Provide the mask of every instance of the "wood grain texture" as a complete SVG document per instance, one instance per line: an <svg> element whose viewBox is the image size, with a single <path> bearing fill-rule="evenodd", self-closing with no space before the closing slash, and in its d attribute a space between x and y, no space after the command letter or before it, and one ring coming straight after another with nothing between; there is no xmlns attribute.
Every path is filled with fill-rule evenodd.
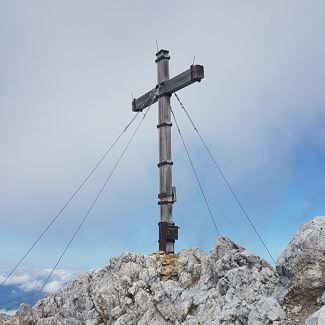
<svg viewBox="0 0 325 325"><path fill-rule="evenodd" d="M204 68L201 64L189 67L191 68L170 79L158 79L159 90L158 93L160 95L155 95L153 99L148 98L154 92L154 88L140 97L133 100L132 105L132 110L136 112L141 111L152 103L152 104L156 102L160 96L169 95L196 82L200 82L204 77ZM169 75L169 72L167 75L166 71L162 70L161 72L163 76ZM161 62L159 61L157 65Z"/></svg>

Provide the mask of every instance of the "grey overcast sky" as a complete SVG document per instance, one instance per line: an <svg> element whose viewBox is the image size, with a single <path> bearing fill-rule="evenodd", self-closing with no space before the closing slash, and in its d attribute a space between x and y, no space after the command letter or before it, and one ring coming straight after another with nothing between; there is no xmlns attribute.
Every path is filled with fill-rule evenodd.
<svg viewBox="0 0 325 325"><path fill-rule="evenodd" d="M325 37L325 1L280 0L166 1L79 1L1 0L0 5L0 253L1 268L9 268L15 264L49 221L54 216L132 116L131 93L137 97L156 85L155 40L163 48L170 50L170 70L172 76L188 68L194 59L205 67L205 80L178 93L274 255L278 255L288 242L299 225L314 216L324 214L325 114ZM124 250L146 253L156 250L159 212L157 204L158 181L157 156L157 108L155 104L118 169L60 266L70 268L89 268L106 264L108 258ZM266 254L211 163L173 97L172 104L175 109L221 232L267 258ZM175 205L175 223L181 227L177 250L197 246L207 251L212 248L217 238L178 136L174 129L173 138L174 184L177 188L178 201ZM54 263L96 194L127 139L127 134L121 143L23 264L29 267L52 267Z"/></svg>

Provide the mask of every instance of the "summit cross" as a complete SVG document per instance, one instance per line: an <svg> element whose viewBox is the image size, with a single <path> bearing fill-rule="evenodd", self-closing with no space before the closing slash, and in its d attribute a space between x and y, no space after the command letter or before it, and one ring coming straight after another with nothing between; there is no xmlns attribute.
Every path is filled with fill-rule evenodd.
<svg viewBox="0 0 325 325"><path fill-rule="evenodd" d="M133 99L132 108L133 112L140 112L145 108L158 101L158 125L157 125L159 136L159 161L158 165L160 176L160 191L158 195L158 203L160 207L159 238L159 250L168 253L174 253L174 241L178 239L178 228L173 221L173 205L176 200L176 188L172 186L172 167L173 163L171 155L171 113L170 98L172 94L179 90L192 84L197 81L200 82L204 77L204 68L200 65L191 65L189 69L170 79L169 76L169 60L170 58L168 50L161 49L156 53L157 73L157 84L155 88L138 98Z"/></svg>

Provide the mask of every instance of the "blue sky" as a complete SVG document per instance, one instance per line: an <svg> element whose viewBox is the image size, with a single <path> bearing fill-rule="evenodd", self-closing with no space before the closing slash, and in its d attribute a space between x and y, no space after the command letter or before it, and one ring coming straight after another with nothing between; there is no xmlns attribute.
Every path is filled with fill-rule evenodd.
<svg viewBox="0 0 325 325"><path fill-rule="evenodd" d="M131 93L137 97L152 88L156 83L155 42L157 38L159 47L169 49L171 76L189 68L195 54L196 62L205 66L205 80L178 93L193 117L219 163L275 257L284 249L299 225L316 215L324 215L325 113L325 40L324 1L309 2L297 0L277 1L165 1L165 10L158 1L31 1L27 2L14 0L0 2L0 150L1 154L0 167L0 267L8 269L14 265L79 184L132 116ZM124 251L148 253L156 250L159 213L157 202L158 183L157 108L155 104L115 175L61 263L60 268L83 270L105 265L109 258ZM221 232L251 250L269 258L225 186L173 98L173 104ZM173 129L174 184L177 188L178 201L174 209L175 223L181 227L177 250L197 246L209 252L217 238L177 133ZM102 166L41 242L22 265L28 269L52 267L101 185L126 141L126 136L119 147Z"/></svg>

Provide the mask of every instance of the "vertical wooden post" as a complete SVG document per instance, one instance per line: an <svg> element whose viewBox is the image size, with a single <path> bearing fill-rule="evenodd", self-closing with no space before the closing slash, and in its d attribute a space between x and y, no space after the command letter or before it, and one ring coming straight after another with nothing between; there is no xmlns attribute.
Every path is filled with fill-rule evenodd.
<svg viewBox="0 0 325 325"><path fill-rule="evenodd" d="M175 240L170 236L170 232L174 225L173 220L173 205L175 196L173 187L172 186L172 167L173 163L171 157L171 121L170 94L164 94L159 97L158 103L159 115L157 128L159 133L159 162L158 166L160 171L160 193L158 194L160 209L159 238L159 250L164 251L167 253L174 252L174 244ZM163 85L169 78L169 51L165 50L161 50L156 54L157 72L157 79L158 85Z"/></svg>
<svg viewBox="0 0 325 325"><path fill-rule="evenodd" d="M132 110L135 112L142 112L145 108L150 106L158 100L159 117L157 126L159 135L159 164L158 164L160 176L160 191L158 195L160 210L159 235L159 250L168 253L174 252L174 244L178 237L178 228L173 221L173 204L176 200L176 189L172 185L172 168L173 162L171 158L171 115L170 98L173 93L196 82L200 82L204 77L204 68L200 65L193 65L187 70L170 79L169 76L169 51L162 49L156 53L157 73L157 86L153 89L138 98L133 99L132 104Z"/></svg>

